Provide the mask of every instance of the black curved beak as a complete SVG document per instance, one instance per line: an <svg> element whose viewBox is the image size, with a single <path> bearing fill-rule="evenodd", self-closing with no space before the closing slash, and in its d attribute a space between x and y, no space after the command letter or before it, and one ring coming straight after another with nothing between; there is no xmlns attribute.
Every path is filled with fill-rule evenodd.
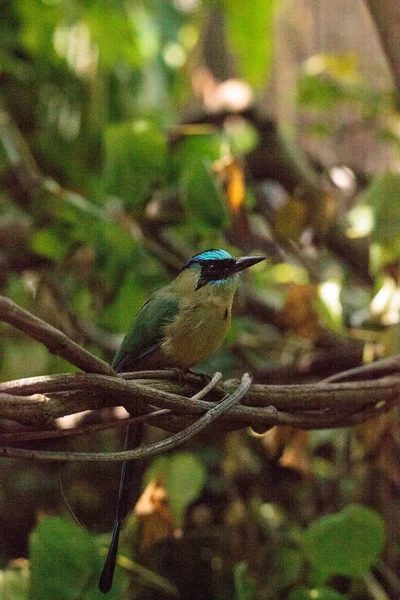
<svg viewBox="0 0 400 600"><path fill-rule="evenodd" d="M242 257L235 259L235 265L233 269L232 273L239 273L248 268L264 260L266 260L266 257L262 256L249 256L245 257Z"/></svg>

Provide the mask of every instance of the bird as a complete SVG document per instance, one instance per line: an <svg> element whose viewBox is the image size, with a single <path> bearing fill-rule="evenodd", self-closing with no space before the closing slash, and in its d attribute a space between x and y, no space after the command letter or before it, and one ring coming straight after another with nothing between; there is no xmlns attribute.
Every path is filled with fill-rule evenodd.
<svg viewBox="0 0 400 600"><path fill-rule="evenodd" d="M246 269L264 260L265 256L247 256L234 258L224 249L209 249L193 256L186 262L177 276L171 283L154 293L138 311L112 362L112 366L117 373L164 368L175 368L185 372L215 353L222 344L230 325L233 299L238 283L238 275ZM121 524L129 511L130 490L135 474L135 460L122 463L116 514L111 543L99 583L100 592L107 593L111 589L116 561ZM143 424L128 426L125 439L125 449L140 446L143 440L144 428Z"/></svg>

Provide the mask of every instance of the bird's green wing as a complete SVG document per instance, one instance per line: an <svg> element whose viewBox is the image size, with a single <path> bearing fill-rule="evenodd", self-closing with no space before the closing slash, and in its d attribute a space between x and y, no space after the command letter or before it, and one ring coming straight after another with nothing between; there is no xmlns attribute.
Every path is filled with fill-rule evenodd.
<svg viewBox="0 0 400 600"><path fill-rule="evenodd" d="M163 329L165 325L173 320L178 311L178 299L171 295L164 295L157 293L151 297L141 308L137 314L119 349L116 354L112 364L113 368L118 372L135 370L135 362L159 347L163 340Z"/></svg>

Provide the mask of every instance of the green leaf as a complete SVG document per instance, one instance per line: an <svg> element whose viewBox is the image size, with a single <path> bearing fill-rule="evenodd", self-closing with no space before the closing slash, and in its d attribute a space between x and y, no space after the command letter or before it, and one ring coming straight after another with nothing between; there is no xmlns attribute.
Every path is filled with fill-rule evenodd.
<svg viewBox="0 0 400 600"><path fill-rule="evenodd" d="M222 191L221 186L212 172L208 163L203 160L199 160L192 163L188 169L184 174L182 181L182 201L189 217L196 228L200 226L217 229L223 229L227 227L229 223L228 213Z"/></svg>
<svg viewBox="0 0 400 600"><path fill-rule="evenodd" d="M316 109L327 110L332 109L341 101L345 100L345 94L342 88L338 82L326 78L320 75L316 75L302 74L299 80L298 87L298 100L301 106L311 109Z"/></svg>
<svg viewBox="0 0 400 600"><path fill-rule="evenodd" d="M277 0L253 0L247 3L240 0L225 0L224 4L228 39L231 51L236 54L241 72L251 85L258 87L262 86L269 71L272 61L274 42L274 19Z"/></svg>
<svg viewBox="0 0 400 600"><path fill-rule="evenodd" d="M331 574L340 574L350 576L358 576L364 574L372 565L383 548L384 540L384 523L382 517L374 511L359 504L351 504L339 512L325 516L311 523L303 535L303 542L305 555L323 581Z"/></svg>
<svg viewBox="0 0 400 600"><path fill-rule="evenodd" d="M79 598L83 600L99 600L104 597L99 591L97 586L103 560L99 554L95 542L95 537L88 532L82 530L73 523L58 517L48 517L40 522L30 536L30 564L31 568L29 600L75 600ZM117 598L121 591L117 584L110 593L112 598Z"/></svg>
<svg viewBox="0 0 400 600"><path fill-rule="evenodd" d="M42 255L50 258L56 260L62 259L68 251L67 242L67 238L62 239L61 237L56 231L48 229L41 229L34 232L31 239L31 246L33 250Z"/></svg>
<svg viewBox="0 0 400 600"><path fill-rule="evenodd" d="M333 281L326 281L319 285L317 306L319 317L322 323L328 328L337 331L343 331L343 310L340 298L341 285L337 281L331 280Z"/></svg>
<svg viewBox="0 0 400 600"><path fill-rule="evenodd" d="M373 211L375 226L372 234L375 241L381 245L394 256L399 256L400 250L400 173L386 172L375 177L372 182L364 192L360 194L359 201L371 207Z"/></svg>
<svg viewBox="0 0 400 600"><path fill-rule="evenodd" d="M106 9L104 5L99 4L99 6L92 5L89 10L84 10L84 22L89 28L93 41L99 49L99 55L100 63L103 68L110 68L121 62L134 67L140 66L143 60L140 50L138 40L138 35L128 17L127 12L119 2L109 4ZM118 33L118 38L116 41L116 30Z"/></svg>
<svg viewBox="0 0 400 600"><path fill-rule="evenodd" d="M191 164L204 160L212 162L221 158L221 150L223 142L223 138L220 132L208 131L204 133L199 133L186 136L177 143L170 160L170 176L173 181L179 180L183 173L189 169Z"/></svg>
<svg viewBox="0 0 400 600"><path fill-rule="evenodd" d="M236 563L234 567L234 578L235 592L236 600L254 600L256 591L256 586L254 582L247 575L247 563L243 561L242 562Z"/></svg>
<svg viewBox="0 0 400 600"><path fill-rule="evenodd" d="M59 5L50 6L38 2L32 3L28 0L20 0L16 4L18 14L21 19L21 32L20 37L26 49L38 54L45 55L54 55L54 47L52 41L54 30L60 17L61 10Z"/></svg>
<svg viewBox="0 0 400 600"><path fill-rule="evenodd" d="M108 192L124 200L126 206L137 209L141 209L153 188L157 187L163 183L166 173L167 144L165 135L155 126L146 120L137 120L135 121L111 125L107 128L105 136L106 164L106 179Z"/></svg>
<svg viewBox="0 0 400 600"><path fill-rule="evenodd" d="M289 595L287 600L346 600L346 597L332 589L331 588L323 587L308 589L300 587L291 591Z"/></svg>
<svg viewBox="0 0 400 600"><path fill-rule="evenodd" d="M172 512L179 522L182 523L186 509L199 495L204 486L206 478L206 471L201 461L197 459L195 455L190 453L183 452L174 454L170 459L169 470L169 474L166 486Z"/></svg>
<svg viewBox="0 0 400 600"><path fill-rule="evenodd" d="M162 455L154 459L146 470L143 479L143 485L146 486L154 479L161 478L165 484L168 478L170 461L171 457L167 455Z"/></svg>
<svg viewBox="0 0 400 600"><path fill-rule="evenodd" d="M182 452L166 456L160 457L154 461L147 470L145 476L145 481L148 483L152 478L161 477L165 485L167 492L172 513L179 523L182 524L186 509L199 495L204 486L206 478L206 471L204 465L193 453Z"/></svg>

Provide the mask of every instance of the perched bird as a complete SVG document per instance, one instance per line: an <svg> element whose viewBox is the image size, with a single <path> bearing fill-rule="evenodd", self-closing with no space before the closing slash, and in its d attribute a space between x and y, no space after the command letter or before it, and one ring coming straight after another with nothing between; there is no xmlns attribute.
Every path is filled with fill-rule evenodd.
<svg viewBox="0 0 400 600"><path fill-rule="evenodd" d="M265 259L263 256L248 256L235 259L227 251L211 249L194 256L186 263L174 281L151 296L138 312L114 359L112 366L118 372L122 372L173 367L187 371L217 351L221 345L230 326L232 302L238 281L238 274L249 267ZM118 547L120 527L129 510L129 490L133 479L135 460L122 464L118 502L112 540L100 580L99 587L102 592L106 593L111 589ZM141 444L143 436L143 424L128 427L125 443L125 448L133 448Z"/></svg>

